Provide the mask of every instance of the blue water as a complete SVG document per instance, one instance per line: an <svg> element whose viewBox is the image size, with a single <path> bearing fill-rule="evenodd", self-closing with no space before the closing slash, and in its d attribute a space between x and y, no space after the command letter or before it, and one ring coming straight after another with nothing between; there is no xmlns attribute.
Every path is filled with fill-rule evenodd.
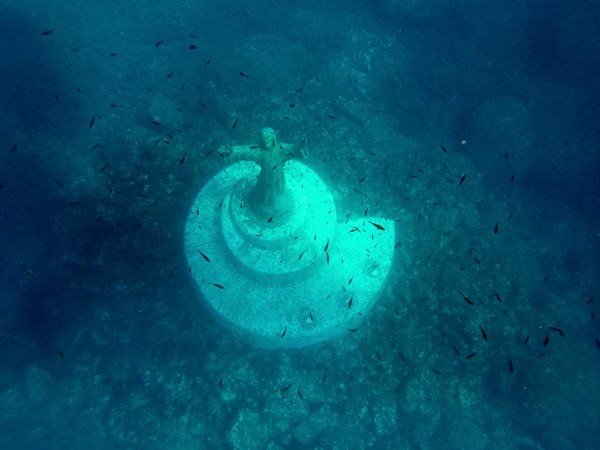
<svg viewBox="0 0 600 450"><path fill-rule="evenodd" d="M594 1L477 2L473 1L189 1L3 1L0 15L0 447L27 449L207 449L230 448L525 449L600 448L600 403L600 146L600 6ZM263 126L273 126L284 141L293 142L308 136L311 156L307 161L339 194L339 208L361 212L378 201L381 215L396 219L396 232L412 263L395 264L379 302L359 330L339 340L295 351L267 351L253 348L216 323L195 290L183 252L183 223L194 195L228 163L215 152L224 143L247 144Z"/></svg>

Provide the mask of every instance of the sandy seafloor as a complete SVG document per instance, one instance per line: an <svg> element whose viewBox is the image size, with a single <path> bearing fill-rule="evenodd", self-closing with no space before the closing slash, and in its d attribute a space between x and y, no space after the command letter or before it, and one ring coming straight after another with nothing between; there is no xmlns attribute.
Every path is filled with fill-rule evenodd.
<svg viewBox="0 0 600 450"><path fill-rule="evenodd" d="M264 449L304 448L319 449L591 449L600 447L599 212L599 7L597 2L537 1L532 2L356 1L57 1L4 1L0 14L0 447L26 449ZM381 297L359 330L338 340L298 350L265 351L250 346L216 322L196 292L183 251L183 225L192 200L204 184L229 163L216 153L222 143L249 144L263 126L273 126L285 142L308 137L311 156L305 162L326 180L336 199L339 216L369 209L396 221L396 234L411 263L395 263Z"/></svg>

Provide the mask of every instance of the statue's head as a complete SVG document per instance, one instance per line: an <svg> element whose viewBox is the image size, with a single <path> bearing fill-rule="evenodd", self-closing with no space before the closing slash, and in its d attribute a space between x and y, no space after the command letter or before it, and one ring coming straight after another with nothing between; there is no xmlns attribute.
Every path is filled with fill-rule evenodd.
<svg viewBox="0 0 600 450"><path fill-rule="evenodd" d="M270 149L274 147L277 144L275 131L271 128L267 127L262 129L261 134L262 147L266 149Z"/></svg>

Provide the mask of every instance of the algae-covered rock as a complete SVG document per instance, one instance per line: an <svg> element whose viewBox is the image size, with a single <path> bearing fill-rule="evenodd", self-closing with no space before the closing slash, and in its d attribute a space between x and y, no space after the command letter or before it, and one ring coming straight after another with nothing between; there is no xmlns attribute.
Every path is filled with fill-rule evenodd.
<svg viewBox="0 0 600 450"><path fill-rule="evenodd" d="M268 428L267 424L263 421L258 413L246 409L242 409L237 415L229 434L229 439L234 449L242 449L246 450L261 449L265 448L269 437Z"/></svg>

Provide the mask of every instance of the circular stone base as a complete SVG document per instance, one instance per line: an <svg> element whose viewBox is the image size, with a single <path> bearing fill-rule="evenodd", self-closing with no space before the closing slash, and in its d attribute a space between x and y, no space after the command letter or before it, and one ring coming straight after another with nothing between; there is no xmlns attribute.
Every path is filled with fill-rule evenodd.
<svg viewBox="0 0 600 450"><path fill-rule="evenodd" d="M356 329L373 305L390 269L394 250L394 225L393 221L374 218L356 219L337 224L333 200L322 179L305 164L291 160L284 167L286 182L296 210L277 216L257 217L243 201L244 195L254 184L260 168L253 162L241 162L231 165L210 180L195 199L185 226L185 250L191 269L191 273L202 295L223 322L232 329L247 336L255 344L266 347L300 347L324 341Z"/></svg>

